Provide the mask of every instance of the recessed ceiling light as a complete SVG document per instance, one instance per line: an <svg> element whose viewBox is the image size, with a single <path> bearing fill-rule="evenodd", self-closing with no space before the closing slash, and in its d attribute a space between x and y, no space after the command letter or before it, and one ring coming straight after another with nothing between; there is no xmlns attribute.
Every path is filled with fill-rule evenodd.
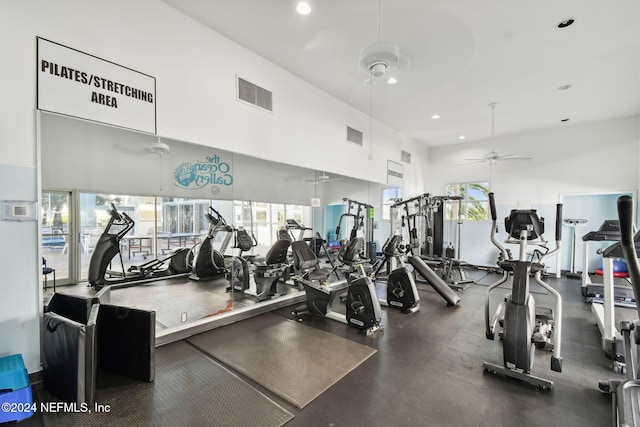
<svg viewBox="0 0 640 427"><path fill-rule="evenodd" d="M299 2L296 7L297 14L298 13L302 15L306 15L310 13L311 12L311 8L309 4L306 2Z"/></svg>
<svg viewBox="0 0 640 427"><path fill-rule="evenodd" d="M460 135L459 138L461 140L463 140L467 138L463 135Z"/></svg>
<svg viewBox="0 0 640 427"><path fill-rule="evenodd" d="M567 118L563 118L562 120L561 118L561 122L567 122L571 119Z"/></svg>
<svg viewBox="0 0 640 427"><path fill-rule="evenodd" d="M576 21L570 17L569 19L562 21L558 24L557 23L557 28L565 28L571 25Z"/></svg>
<svg viewBox="0 0 640 427"><path fill-rule="evenodd" d="M572 87L570 84L565 84L567 85L563 85L559 87L558 86L558 90L566 90Z"/></svg>
<svg viewBox="0 0 640 427"><path fill-rule="evenodd" d="M432 119L439 119L440 117L441 116L437 114L433 114Z"/></svg>
<svg viewBox="0 0 640 427"><path fill-rule="evenodd" d="M393 85L397 83L399 81L394 77L392 77L388 79L387 83L391 85Z"/></svg>

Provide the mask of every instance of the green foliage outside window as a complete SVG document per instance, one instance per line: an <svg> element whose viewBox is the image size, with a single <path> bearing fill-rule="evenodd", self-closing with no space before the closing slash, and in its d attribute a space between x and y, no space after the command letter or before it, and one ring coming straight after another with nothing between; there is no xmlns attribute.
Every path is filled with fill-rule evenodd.
<svg viewBox="0 0 640 427"><path fill-rule="evenodd" d="M488 220L489 217L488 212L489 208L488 204L489 182L471 182L469 183L463 183L447 184L446 193L449 196L459 196L463 198L460 204L461 218L464 220L479 221ZM451 201L447 203L447 220L458 220L458 201Z"/></svg>

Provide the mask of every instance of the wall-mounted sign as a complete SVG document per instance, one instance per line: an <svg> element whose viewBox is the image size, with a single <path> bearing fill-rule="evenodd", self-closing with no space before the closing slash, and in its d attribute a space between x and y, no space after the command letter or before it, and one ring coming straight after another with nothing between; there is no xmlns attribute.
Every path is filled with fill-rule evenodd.
<svg viewBox="0 0 640 427"><path fill-rule="evenodd" d="M223 160L218 154L207 157L204 161L186 162L182 163L176 167L174 171L175 185L180 188L192 190L198 190L210 186L212 195L219 195L224 188L230 188L233 184L233 178L232 169L230 163Z"/></svg>
<svg viewBox="0 0 640 427"><path fill-rule="evenodd" d="M395 185L402 186L403 184L403 165L389 160L387 162L387 184L391 185Z"/></svg>
<svg viewBox="0 0 640 427"><path fill-rule="evenodd" d="M156 134L156 107L155 78L114 63L38 37L37 42L37 109Z"/></svg>

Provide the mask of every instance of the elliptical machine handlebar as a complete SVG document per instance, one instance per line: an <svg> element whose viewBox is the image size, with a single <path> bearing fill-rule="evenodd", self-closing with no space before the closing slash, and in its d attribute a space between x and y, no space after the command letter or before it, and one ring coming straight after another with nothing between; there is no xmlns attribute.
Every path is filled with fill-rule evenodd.
<svg viewBox="0 0 640 427"><path fill-rule="evenodd" d="M215 209L211 206L209 206L209 208L216 216L218 220L219 221L223 224L226 224L226 221L222 215Z"/></svg>
<svg viewBox="0 0 640 427"><path fill-rule="evenodd" d="M562 216L562 204L558 203L556 206L556 213L555 234L555 240L559 242L560 240L561 242L562 230L562 225L563 221Z"/></svg>
<svg viewBox="0 0 640 427"><path fill-rule="evenodd" d="M627 266L629 276L636 298L640 295L640 262L638 259L635 247L633 225L633 199L629 196L622 196L618 198L617 205L620 228L621 236L621 247ZM637 307L639 319L640 317L640 306Z"/></svg>
<svg viewBox="0 0 640 427"><path fill-rule="evenodd" d="M110 202L110 208L108 211L113 220L120 220L120 214L115 206L116 205L112 202Z"/></svg>
<svg viewBox="0 0 640 427"><path fill-rule="evenodd" d="M497 224L497 214L494 193L490 191L489 195L490 213L491 211L492 224L490 236L491 241L500 251L503 259L507 260L510 258L507 250L501 243L497 241L496 236L498 231Z"/></svg>
<svg viewBox="0 0 640 427"><path fill-rule="evenodd" d="M114 233L117 237L118 241L120 240L134 227L135 223L133 219L129 215L124 212L120 213L113 202L110 203L111 208L107 210L110 215L110 219L105 228L103 234L110 234L111 228L113 226L121 226L124 227L115 233Z"/></svg>
<svg viewBox="0 0 640 427"><path fill-rule="evenodd" d="M490 209L492 221L496 222L497 220L497 213L496 209L494 193L490 191L489 195L489 199Z"/></svg>

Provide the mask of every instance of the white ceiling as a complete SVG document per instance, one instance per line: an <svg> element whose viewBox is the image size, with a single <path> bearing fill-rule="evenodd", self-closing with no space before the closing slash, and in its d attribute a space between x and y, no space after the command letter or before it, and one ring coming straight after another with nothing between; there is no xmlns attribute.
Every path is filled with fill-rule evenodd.
<svg viewBox="0 0 640 427"><path fill-rule="evenodd" d="M497 101L495 125L496 136L629 116L640 115L640 0L539 0L532 2L509 0L309 0L313 11L306 17L295 13L296 0L163 0L168 4L352 106L376 118L417 141L430 146L459 143L459 135L465 135L467 141L488 138L491 133L491 110L487 105ZM381 40L398 44L403 58L396 72L399 83L388 86L386 78L376 79L371 88L368 74L359 68L359 53L366 46L376 41L379 4ZM563 30L555 26L569 17L576 22ZM560 91L558 87L569 84L571 89ZM431 118L434 112L442 116L437 121Z"/></svg>

